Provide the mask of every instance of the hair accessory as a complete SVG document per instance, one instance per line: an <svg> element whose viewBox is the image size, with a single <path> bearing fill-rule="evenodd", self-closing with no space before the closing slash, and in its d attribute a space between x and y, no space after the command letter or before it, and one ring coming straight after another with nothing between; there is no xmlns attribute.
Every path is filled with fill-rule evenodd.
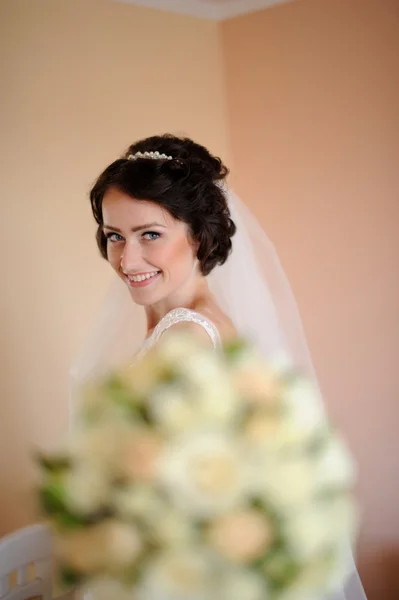
<svg viewBox="0 0 399 600"><path fill-rule="evenodd" d="M173 160L173 157L169 155L163 154L162 154L157 151L153 152L151 151L149 152L137 152L133 154L128 155L127 159L130 160L144 159L159 160Z"/></svg>

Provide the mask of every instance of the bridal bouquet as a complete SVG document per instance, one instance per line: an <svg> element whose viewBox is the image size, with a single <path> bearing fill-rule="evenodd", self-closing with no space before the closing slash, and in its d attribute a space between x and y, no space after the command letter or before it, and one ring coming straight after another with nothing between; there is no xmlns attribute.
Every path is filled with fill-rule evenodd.
<svg viewBox="0 0 399 600"><path fill-rule="evenodd" d="M311 382L284 363L264 363L247 345L238 343L227 347L222 355L196 347L190 338L169 336L138 362L86 387L75 432L63 451L39 458L44 477L39 500L52 526L60 572L66 584L88 587L93 599L118 600L319 600L342 583L351 569L351 550L357 519L352 498L353 468L343 442L332 430L326 418L318 391Z"/></svg>

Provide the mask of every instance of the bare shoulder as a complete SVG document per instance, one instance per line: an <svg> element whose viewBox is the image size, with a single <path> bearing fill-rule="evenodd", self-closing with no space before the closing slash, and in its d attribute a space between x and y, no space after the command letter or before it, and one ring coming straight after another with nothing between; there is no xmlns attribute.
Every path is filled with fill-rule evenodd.
<svg viewBox="0 0 399 600"><path fill-rule="evenodd" d="M237 332L232 322L226 314L216 305L203 303L202 305L198 305L195 310L202 315L216 327L223 342L229 341L237 336Z"/></svg>

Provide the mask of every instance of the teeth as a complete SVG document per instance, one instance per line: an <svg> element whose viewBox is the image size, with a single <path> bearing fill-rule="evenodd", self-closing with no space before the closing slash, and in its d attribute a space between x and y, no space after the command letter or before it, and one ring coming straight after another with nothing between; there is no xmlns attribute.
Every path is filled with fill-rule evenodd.
<svg viewBox="0 0 399 600"><path fill-rule="evenodd" d="M149 273L145 275L131 276L129 276L129 279L134 282L140 282L153 277L158 274L158 271L150 273Z"/></svg>

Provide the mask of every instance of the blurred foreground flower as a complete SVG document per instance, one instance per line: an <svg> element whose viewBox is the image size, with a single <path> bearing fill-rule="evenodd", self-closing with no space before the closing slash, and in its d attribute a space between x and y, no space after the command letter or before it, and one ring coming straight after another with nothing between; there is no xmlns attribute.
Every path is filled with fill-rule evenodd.
<svg viewBox="0 0 399 600"><path fill-rule="evenodd" d="M265 364L246 344L235 343L220 354L197 348L194 341L179 334L161 342L139 361L84 389L84 400L66 453L39 457L44 479L40 492L41 505L53 528L60 573L66 584L88 586L94 600L280 600L318 600L342 584L351 568L350 546L355 538L357 515L352 499L353 469L347 449L328 423L319 394L309 380L286 365Z"/></svg>

